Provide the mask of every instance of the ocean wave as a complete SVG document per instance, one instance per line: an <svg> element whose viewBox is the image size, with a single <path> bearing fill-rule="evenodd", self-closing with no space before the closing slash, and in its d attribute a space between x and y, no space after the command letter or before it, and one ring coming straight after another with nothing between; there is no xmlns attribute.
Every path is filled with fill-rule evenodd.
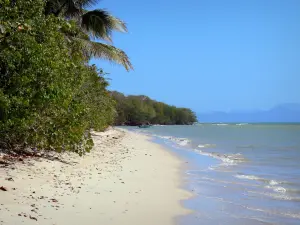
<svg viewBox="0 0 300 225"><path fill-rule="evenodd" d="M270 180L270 183L269 181L270 185L277 185L283 182L279 182L275 180Z"/></svg>
<svg viewBox="0 0 300 225"><path fill-rule="evenodd" d="M257 211L270 214L273 215L280 215L286 217L295 218L300 219L300 214L298 213L285 212L274 210L269 210L257 208L246 206L242 206L248 209L253 211Z"/></svg>
<svg viewBox="0 0 300 225"><path fill-rule="evenodd" d="M284 187L272 185L268 185L264 187L270 189L271 189L275 192L282 193L286 193L287 191Z"/></svg>
<svg viewBox="0 0 300 225"><path fill-rule="evenodd" d="M284 181L279 181L271 179L271 180L264 178L253 175L239 174L237 175L235 175L235 177L240 179L255 180L260 181L266 183L271 186L275 186L281 184L288 183Z"/></svg>
<svg viewBox="0 0 300 225"><path fill-rule="evenodd" d="M177 139L176 141L179 145L184 146L188 145L190 142L190 140L186 139Z"/></svg>
<svg viewBox="0 0 300 225"><path fill-rule="evenodd" d="M199 152L200 154L208 156L221 160L223 163L222 165L230 166L231 165L237 165L239 163L247 161L247 159L243 157L240 153L234 154L224 154L213 152L207 152L200 150L196 149L196 152Z"/></svg>
<svg viewBox="0 0 300 225"><path fill-rule="evenodd" d="M218 157L226 164L231 165L235 165L242 162L246 162L247 160L239 153L235 154L224 154L222 155L218 154Z"/></svg>
<svg viewBox="0 0 300 225"><path fill-rule="evenodd" d="M242 174L240 175L235 175L235 177L240 179L255 180L262 180L260 181L264 180L266 180L257 176L251 175L246 175Z"/></svg>
<svg viewBox="0 0 300 225"><path fill-rule="evenodd" d="M283 184L288 184L288 182L280 182L272 180L268 183L271 184L264 187L270 189L271 189L275 192L280 193L286 193L299 195L300 194L300 190L298 189L286 188L278 185ZM298 198L299 199L300 201L300 198Z"/></svg>
<svg viewBox="0 0 300 225"><path fill-rule="evenodd" d="M190 140L186 138L178 138L171 136L167 136L153 135L153 136L163 139L171 141L177 144L177 145L184 146L185 146L191 143L191 140Z"/></svg>
<svg viewBox="0 0 300 225"><path fill-rule="evenodd" d="M284 200L300 200L300 198L298 197L292 197L287 194L299 194L300 192L300 190L298 189L292 189L284 187L285 184L291 184L288 182L284 181L280 181L272 179L267 179L260 177L252 175L249 175L239 174L234 176L237 178L242 179L243 179L259 181L265 184L262 186L267 189L269 189L273 191L273 193L268 192L268 193L264 195L267 195L274 198ZM276 193L280 195L278 195L274 194Z"/></svg>
<svg viewBox="0 0 300 225"><path fill-rule="evenodd" d="M212 148L216 147L216 144L203 144L201 145L202 144L198 145L198 148Z"/></svg>
<svg viewBox="0 0 300 225"><path fill-rule="evenodd" d="M280 200L289 201L300 202L300 197L296 196L292 196L288 194L289 190L290 189L284 189L286 190L285 192L279 189L281 191L267 192L251 191L252 190L247 191L250 193L254 193L253 194L266 196L273 199Z"/></svg>

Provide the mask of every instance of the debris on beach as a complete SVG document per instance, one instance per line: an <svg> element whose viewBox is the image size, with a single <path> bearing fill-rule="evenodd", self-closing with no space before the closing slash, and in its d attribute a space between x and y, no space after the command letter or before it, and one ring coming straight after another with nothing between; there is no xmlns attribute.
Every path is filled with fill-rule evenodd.
<svg viewBox="0 0 300 225"><path fill-rule="evenodd" d="M10 164L6 161L2 160L0 160L0 164L6 166L8 166Z"/></svg>
<svg viewBox="0 0 300 225"><path fill-rule="evenodd" d="M2 186L1 185L0 190L4 191L8 191L6 187Z"/></svg>
<svg viewBox="0 0 300 225"><path fill-rule="evenodd" d="M30 215L30 217L29 218L33 220L36 220L37 222L37 218Z"/></svg>
<svg viewBox="0 0 300 225"><path fill-rule="evenodd" d="M52 202L57 203L59 201L55 199L50 199Z"/></svg>

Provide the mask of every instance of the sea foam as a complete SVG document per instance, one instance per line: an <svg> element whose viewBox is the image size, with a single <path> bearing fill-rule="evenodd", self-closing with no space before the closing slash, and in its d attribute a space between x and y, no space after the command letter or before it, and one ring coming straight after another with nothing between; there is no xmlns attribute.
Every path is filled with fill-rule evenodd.
<svg viewBox="0 0 300 225"><path fill-rule="evenodd" d="M223 154L215 152L206 152L198 149L194 150L202 155L204 155L209 156L220 160L224 163L221 164L227 166L233 165L237 165L239 163L247 161L240 153L234 154Z"/></svg>

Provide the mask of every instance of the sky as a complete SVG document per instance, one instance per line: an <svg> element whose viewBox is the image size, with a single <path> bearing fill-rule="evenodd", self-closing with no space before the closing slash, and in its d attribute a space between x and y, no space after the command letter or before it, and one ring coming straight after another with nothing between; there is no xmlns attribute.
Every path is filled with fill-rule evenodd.
<svg viewBox="0 0 300 225"><path fill-rule="evenodd" d="M115 0L103 0L95 7L105 9L126 22L129 30L128 34L118 33L113 34L114 45L126 51L129 56L134 67L134 71L128 72L120 66L111 64L102 60L92 60L91 62L109 73L110 85L109 89L133 95L146 95L153 99L177 106L190 108L197 112L239 110L268 109L282 103L300 103L300 0L253 0L249 1L239 0L187 0L183 1L159 0L144 1L136 0L119 1Z"/></svg>

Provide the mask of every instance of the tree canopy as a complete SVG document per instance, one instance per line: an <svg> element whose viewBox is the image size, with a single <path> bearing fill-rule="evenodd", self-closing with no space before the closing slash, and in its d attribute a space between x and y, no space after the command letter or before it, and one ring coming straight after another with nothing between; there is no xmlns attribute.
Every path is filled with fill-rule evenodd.
<svg viewBox="0 0 300 225"><path fill-rule="evenodd" d="M176 108L178 107L168 105L164 103L153 100L146 96L134 96L132 95L126 96L121 93L117 92L112 92L112 95L117 105L116 104L117 115L115 123L117 125L139 125L147 123L153 124L174 125L188 125L192 124L197 121L196 117L193 111L187 108Z"/></svg>

